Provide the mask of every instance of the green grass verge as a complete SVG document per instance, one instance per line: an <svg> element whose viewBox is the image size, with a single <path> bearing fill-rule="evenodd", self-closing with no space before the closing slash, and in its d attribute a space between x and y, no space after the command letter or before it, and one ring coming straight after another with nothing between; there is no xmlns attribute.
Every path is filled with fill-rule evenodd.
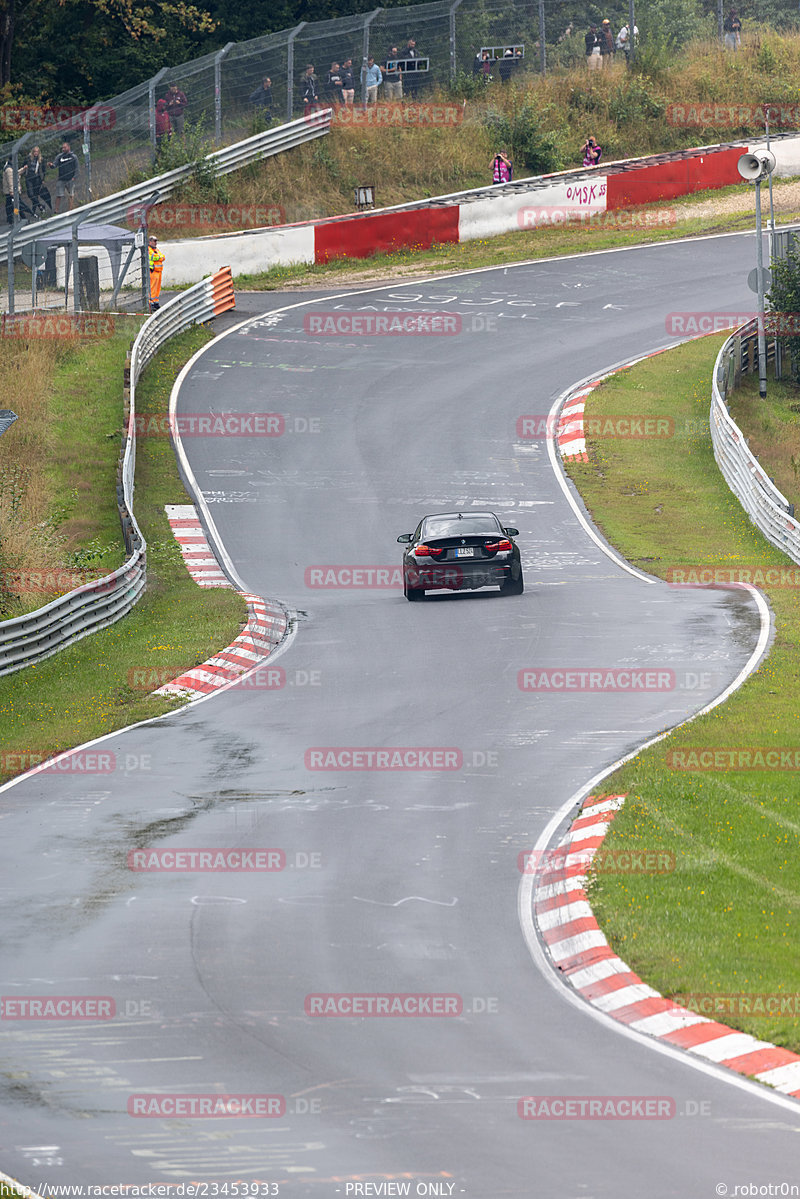
<svg viewBox="0 0 800 1199"><path fill-rule="evenodd" d="M3 729L3 752L0 758L0 782L25 769L30 754L44 757L180 705L179 701L150 696L147 692L180 672L202 662L236 637L246 616L246 605L232 589L200 589L189 576L165 515L164 504L189 502L181 482L169 437L140 437L137 452L135 513L148 545L148 584L146 594L129 614L110 628L90 636L41 663L0 679L0 723ZM196 327L171 340L145 372L137 388L137 415L165 414L173 381L187 359L213 336L206 328ZM95 497L102 491L115 497L115 452L105 470L92 477ZM116 362L103 360L117 386L117 405L120 412L123 354Z"/></svg>
<svg viewBox="0 0 800 1199"><path fill-rule="evenodd" d="M595 873L590 883L591 902L611 945L631 967L660 992L692 1007L691 995L800 995L800 963L796 950L800 921L800 786L797 771L724 769L699 773L669 768L667 752L680 747L800 746L800 724L796 695L800 656L800 588L764 588L775 617L775 642L760 669L725 704L642 753L603 782L602 793L627 793L628 799L611 826L603 848L609 851L672 851L675 855L675 871L657 875ZM589 416L635 413L675 420L675 435L665 440L587 440L590 461L567 466L599 528L629 561L662 578L670 566L697 564L785 566L789 561L761 537L727 487L715 463L708 428L712 368L722 336L697 341L651 359L617 375L592 393L586 408ZM747 1016L725 1006L716 1017L759 1038L800 1052L800 1018Z"/></svg>
<svg viewBox="0 0 800 1199"><path fill-rule="evenodd" d="M427 250L403 248L392 254L377 254L363 259L341 258L326 264L299 264L274 267L265 272L235 276L236 288L243 290L275 290L295 285L335 283L341 276L357 271L368 281L370 277L390 279L393 271L415 268L422 272L439 273L510 264L521 261L544 259L565 255L598 251L673 240L679 238L749 230L755 225L753 211L717 215L697 216L659 227L613 228L600 224L590 227L557 225L513 232L457 244L438 244ZM707 200L742 193L740 184L630 209L639 214L675 210ZM785 213L780 216L780 223L790 223L800 218L800 214Z"/></svg>

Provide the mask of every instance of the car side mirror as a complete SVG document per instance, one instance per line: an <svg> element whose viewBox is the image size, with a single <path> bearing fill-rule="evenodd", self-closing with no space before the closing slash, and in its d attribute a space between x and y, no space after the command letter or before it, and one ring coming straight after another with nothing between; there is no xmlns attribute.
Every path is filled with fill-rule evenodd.
<svg viewBox="0 0 800 1199"><path fill-rule="evenodd" d="M410 543L413 539L413 534L407 533L408 534L403 534L397 537L397 543Z"/></svg>
<svg viewBox="0 0 800 1199"><path fill-rule="evenodd" d="M506 535L510 537L519 536L519 530L512 527L508 527L503 530Z"/></svg>

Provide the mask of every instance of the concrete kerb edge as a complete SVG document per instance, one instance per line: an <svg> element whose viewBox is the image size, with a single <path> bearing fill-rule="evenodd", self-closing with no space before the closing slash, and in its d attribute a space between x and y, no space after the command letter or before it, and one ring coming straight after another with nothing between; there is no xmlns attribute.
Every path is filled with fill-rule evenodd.
<svg viewBox="0 0 800 1199"><path fill-rule="evenodd" d="M538 869L530 874L523 873L518 892L518 915L524 938L534 963L551 986L583 1012L615 1031L727 1083L747 1090L796 1114L799 1100L772 1088L766 1083L735 1072L734 1068L716 1064L655 1034L637 1030L614 1016L597 1008L574 987L569 985L543 937L533 912L542 871ZM764 596L750 584L739 584L737 589L749 592L757 606L760 619L759 638L750 658L733 681L723 691L696 713L644 742L595 775L555 812L538 839L533 851L533 862L541 862L568 841L572 823L582 815L584 802L604 780L637 755L726 701L753 673L767 653L774 634L772 614ZM585 530L608 557L644 582L655 583L662 580L639 573L622 560L591 526L578 507L576 497L567 485L568 480L556 450L557 438L550 433L548 426L548 448L553 469L573 509ZM698 338L690 337L670 345L619 363L599 375L594 373L567 389L553 404L549 415L555 420L571 396L649 358ZM611 955L628 973L635 974L617 955ZM592 911L591 918L600 929Z"/></svg>

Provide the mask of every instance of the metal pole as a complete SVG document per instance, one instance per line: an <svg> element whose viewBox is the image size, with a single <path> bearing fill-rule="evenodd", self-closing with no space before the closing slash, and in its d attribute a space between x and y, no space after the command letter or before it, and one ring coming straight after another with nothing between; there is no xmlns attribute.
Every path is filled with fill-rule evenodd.
<svg viewBox="0 0 800 1199"><path fill-rule="evenodd" d="M87 197L89 203L92 199L91 168L91 156L90 119L90 113L94 110L89 110L84 114L83 127L83 142L82 149L86 173L87 187Z"/></svg>
<svg viewBox="0 0 800 1199"><path fill-rule="evenodd" d="M456 42L456 21L455 17L456 11L464 0L455 0L449 9L450 41L450 71L451 81L454 81L457 73Z"/></svg>
<svg viewBox="0 0 800 1199"><path fill-rule="evenodd" d="M156 86L163 78L167 73L167 68L163 68L149 80L148 91L149 128L153 159L155 161L157 149L155 111L155 90Z"/></svg>
<svg viewBox="0 0 800 1199"><path fill-rule="evenodd" d="M628 58L628 67L632 66L635 56L635 7L634 0L629 0L628 13L628 45L629 49Z"/></svg>
<svg viewBox="0 0 800 1199"><path fill-rule="evenodd" d="M221 101L221 65L223 60L236 43L228 42L215 56L214 65L215 122L215 139L218 145L221 141L222 106Z"/></svg>
<svg viewBox="0 0 800 1199"><path fill-rule="evenodd" d="M13 314L15 310L14 247L14 241L15 227L13 224L8 233L7 254L8 292L8 311Z"/></svg>
<svg viewBox="0 0 800 1199"><path fill-rule="evenodd" d="M724 43L724 27L723 4L723 0L718 0L717 10L718 30L720 41Z"/></svg>
<svg viewBox="0 0 800 1199"><path fill-rule="evenodd" d="M758 310L758 347L759 393L761 400L766 399L766 357L765 334L765 311L762 234L761 205L760 189L761 185L760 177L756 182L756 220L757 254Z"/></svg>
<svg viewBox="0 0 800 1199"><path fill-rule="evenodd" d="M363 54L361 76L361 83L362 103L366 108L367 96L366 71L369 54L369 31L371 23L379 15L382 9L378 8L365 17L363 37Z"/></svg>
<svg viewBox="0 0 800 1199"><path fill-rule="evenodd" d="M540 68L542 76L546 74L546 58L545 35L545 21L544 0L539 0L539 30L540 52Z"/></svg>
<svg viewBox="0 0 800 1199"><path fill-rule="evenodd" d="M19 175L18 166L19 142L16 142L12 150L12 157L13 197L12 201L13 205L13 221L16 222L20 214L19 209Z"/></svg>
<svg viewBox="0 0 800 1199"><path fill-rule="evenodd" d="M308 22L303 21L290 32L287 41L287 121L291 121L293 113L294 83L294 40L301 30Z"/></svg>
<svg viewBox="0 0 800 1199"><path fill-rule="evenodd" d="M770 232L770 259L776 258L775 239L775 224L773 198L772 175L770 171L768 178L770 213L770 220L769 224ZM768 104L765 108L766 142L767 152L771 152L770 147L769 114L769 107Z"/></svg>
<svg viewBox="0 0 800 1199"><path fill-rule="evenodd" d="M81 282L80 257L78 253L78 221L72 227L72 246L70 247L72 260L72 308L73 312L81 312Z"/></svg>

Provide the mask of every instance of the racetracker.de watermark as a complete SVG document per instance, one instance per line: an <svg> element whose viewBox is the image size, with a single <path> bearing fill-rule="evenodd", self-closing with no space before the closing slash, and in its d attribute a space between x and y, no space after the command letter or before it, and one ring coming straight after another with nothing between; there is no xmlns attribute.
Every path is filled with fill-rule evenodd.
<svg viewBox="0 0 800 1199"><path fill-rule="evenodd" d="M645 668L555 668L533 667L518 671L517 682L520 690L535 692L649 692L672 691L679 687L676 673L673 669Z"/></svg>
<svg viewBox="0 0 800 1199"><path fill-rule="evenodd" d="M771 993L708 993L691 992L673 994L669 998L680 1009L684 1009L704 1016L773 1017L797 1018L800 1014L800 994L775 992Z"/></svg>
<svg viewBox="0 0 800 1199"><path fill-rule="evenodd" d="M665 570L665 581L673 588L694 587L735 587L744 584L756 587L793 588L800 586L800 567L786 567L782 566L768 567L757 565L739 565L735 566L694 564L670 567Z"/></svg>
<svg viewBox="0 0 800 1199"><path fill-rule="evenodd" d="M795 130L800 124L800 104L767 103L757 104L687 103L668 103L665 114L667 124L674 127L755 128L764 129L768 120L771 129L785 128Z"/></svg>
<svg viewBox="0 0 800 1199"><path fill-rule="evenodd" d="M107 338L113 336L115 331L114 317L98 314L5 314L0 318L0 336L22 340L31 340L42 339L47 340L62 339L66 340Z"/></svg>
<svg viewBox="0 0 800 1199"><path fill-rule="evenodd" d="M0 996L0 1020L63 1020L68 1021L113 1019L116 1015L116 1003L112 997L91 995L75 995L71 996Z"/></svg>
<svg viewBox="0 0 800 1199"><path fill-rule="evenodd" d="M31 132L40 131L56 133L60 132L81 131L87 128L92 131L110 130L116 125L116 110L108 105L100 104L90 108L67 105L50 105L46 106L30 105L17 107L11 106L0 108L0 129L17 132Z"/></svg>
<svg viewBox="0 0 800 1199"><path fill-rule="evenodd" d="M600 416L588 416L582 413L580 422L585 436L614 439L664 439L674 436L675 424L673 418L626 414L607 414ZM571 417L539 414L526 414L517 417L516 428L517 437L521 440L541 440L556 436L571 425Z"/></svg>
<svg viewBox="0 0 800 1199"><path fill-rule="evenodd" d="M304 1008L306 1015L320 1017L431 1017L449 1017L462 1015L463 1009L462 996L455 994L426 993L313 993L305 995Z"/></svg>
<svg viewBox="0 0 800 1199"><path fill-rule="evenodd" d="M135 433L140 437L166 437L178 435L182 437L281 437L285 431L285 418L281 413L249 413L202 414L194 413L152 415L137 415L134 420Z"/></svg>
<svg viewBox="0 0 800 1199"><path fill-rule="evenodd" d="M675 209L615 209L609 210L576 206L528 206L520 207L517 214L517 222L520 229L526 229L557 226L574 226L596 231L635 231L671 227L677 224L678 216Z"/></svg>
<svg viewBox="0 0 800 1199"><path fill-rule="evenodd" d="M228 667L216 665L213 669L214 678L224 681L236 682L241 689L250 690L281 690L288 684L321 686L321 671L296 670L288 679L285 671L280 667L259 667L243 676L239 667ZM148 667L132 667L127 674L127 684L133 690L149 692L174 681L195 668L179 667ZM204 664L203 669L208 670L208 664Z"/></svg>
<svg viewBox="0 0 800 1199"><path fill-rule="evenodd" d="M147 214L148 233L187 227L216 231L228 229L263 228L287 224L285 209L279 205L193 204L165 203L149 209L143 204L132 205L126 215L126 223L133 228L138 227Z"/></svg>
<svg viewBox="0 0 800 1199"><path fill-rule="evenodd" d="M330 746L309 748L305 751L304 763L307 770L378 771L396 770L400 771L459 770L463 767L463 755L461 749L450 747L362 747Z"/></svg>
<svg viewBox="0 0 800 1199"><path fill-rule="evenodd" d="M665 763L669 769L695 772L738 771L756 770L761 771L800 771L800 746L741 746L697 747L676 747L666 752Z"/></svg>
<svg viewBox="0 0 800 1199"><path fill-rule="evenodd" d="M116 755L111 751L78 751L61 756L53 755L43 755L35 752L19 751L0 751L0 767L5 771L16 773L31 771L35 773L48 773L56 775L73 774L104 774L113 773L117 767Z"/></svg>
<svg viewBox="0 0 800 1199"><path fill-rule="evenodd" d="M517 869L524 874L536 874L555 871L568 867L584 867L598 874L619 875L655 875L671 873L676 869L676 857L673 851L655 850L607 850L602 848L595 850L559 850L537 851L530 849L520 851L517 856Z"/></svg>
<svg viewBox="0 0 800 1199"><path fill-rule="evenodd" d="M763 317L756 311L747 312L737 311L689 311L669 313L665 319L665 330L671 336L689 336L719 332L736 329L749 322L756 322L756 329L763 330L766 337L795 337L800 335L800 313L774 312L766 312Z"/></svg>
<svg viewBox="0 0 800 1199"><path fill-rule="evenodd" d="M214 1118L282 1118L286 1112L286 1101L284 1095L256 1094L218 1095L214 1094L185 1094L142 1093L129 1096L127 1106L128 1115L141 1118L175 1119Z"/></svg>
<svg viewBox="0 0 800 1199"><path fill-rule="evenodd" d="M286 854L283 849L269 848L193 848L177 847L169 849L142 848L130 850L127 856L128 868L133 871L146 872L209 873L224 872L280 872L286 868Z"/></svg>
<svg viewBox="0 0 800 1199"><path fill-rule="evenodd" d="M620 1120L624 1119L643 1120L662 1120L675 1118L677 1107L673 1097L659 1096L550 1096L528 1096L520 1098L517 1105L518 1117L524 1120Z"/></svg>
<svg viewBox="0 0 800 1199"><path fill-rule="evenodd" d="M303 324L304 332L310 336L333 337L343 336L352 337L453 336L462 333L462 317L456 313L420 312L408 312L402 311L374 313L331 311L322 311L305 314Z"/></svg>
<svg viewBox="0 0 800 1199"><path fill-rule="evenodd" d="M360 127L385 128L396 127L456 127L464 121L465 104L429 103L398 103L382 102L366 106L334 105L331 120L331 128L338 126L343 128ZM315 114L308 114L306 121L313 122Z"/></svg>

